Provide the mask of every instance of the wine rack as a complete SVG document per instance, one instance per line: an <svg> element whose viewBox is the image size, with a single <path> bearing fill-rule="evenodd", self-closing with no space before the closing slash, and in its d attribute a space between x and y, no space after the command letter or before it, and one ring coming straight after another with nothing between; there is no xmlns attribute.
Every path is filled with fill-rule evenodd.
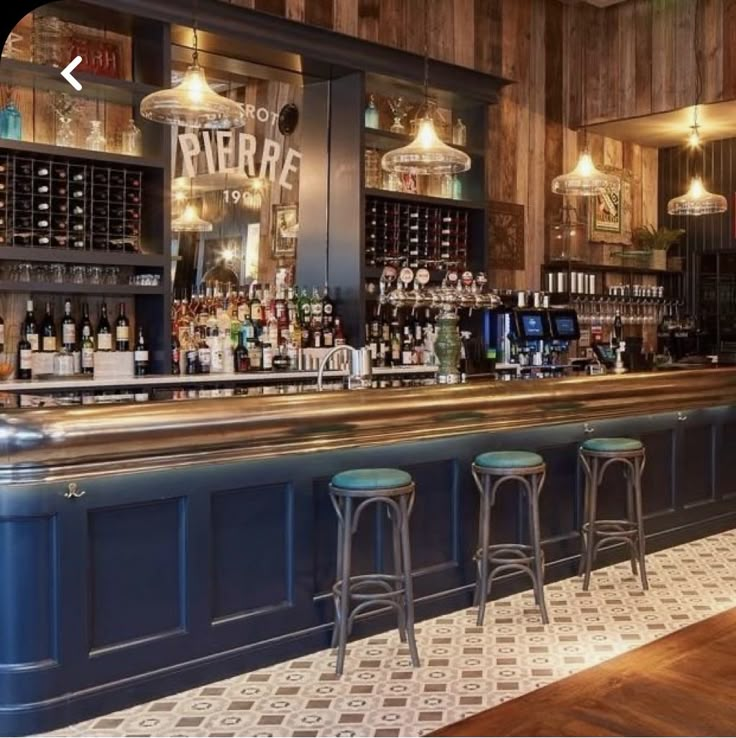
<svg viewBox="0 0 736 738"><path fill-rule="evenodd" d="M377 197L371 196L366 198L365 218L365 245L366 267L381 267L387 264L434 270L453 268L463 270L467 268L469 236L469 211L461 207L429 203L393 200L389 197Z"/></svg>
<svg viewBox="0 0 736 738"><path fill-rule="evenodd" d="M90 250L140 252L142 187L143 175L139 168L115 168L56 157L31 156L11 153L0 158L0 246L60 249L82 251Z"/></svg>

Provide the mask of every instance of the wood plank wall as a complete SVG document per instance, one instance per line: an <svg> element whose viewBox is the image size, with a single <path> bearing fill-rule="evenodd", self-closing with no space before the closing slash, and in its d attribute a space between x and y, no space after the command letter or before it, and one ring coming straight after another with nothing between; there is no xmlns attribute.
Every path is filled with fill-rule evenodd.
<svg viewBox="0 0 736 738"><path fill-rule="evenodd" d="M563 202L549 190L552 177L573 167L584 141L569 124L580 119L582 80L580 73L580 40L602 45L601 37L611 34L604 15L553 0L426 0L431 32L430 57L504 76L518 83L505 88L500 105L490 107L487 139L488 167L487 191L491 199L525 204L526 270L491 274L492 282L498 287L539 288L541 264L544 260L546 221L555 214ZM422 53L424 0L222 0L417 53ZM640 222L656 224L657 152L637 146L591 136L591 147L609 164L633 169L634 215L642 217ZM648 87L635 76L649 54L625 35L627 20L642 15L650 0L630 0L614 32L634 74L634 90L645 99ZM607 89L617 84L618 46L611 45L598 65L607 68L586 83L594 85L585 98L608 101ZM617 101L632 94L629 88L615 96ZM566 47L577 51L577 57L563 52Z"/></svg>
<svg viewBox="0 0 736 738"><path fill-rule="evenodd" d="M695 44L702 60L703 102L714 102L736 98L736 0L629 0L623 3L601 9L582 3L569 10L590 32L583 35L584 47L579 38L564 37L565 48L580 56L583 50L589 63L581 63L575 68L586 84L585 122L590 123L668 111L693 104L696 90L696 57L693 38L697 8L699 13L699 32ZM578 124L580 109L578 101L572 123Z"/></svg>

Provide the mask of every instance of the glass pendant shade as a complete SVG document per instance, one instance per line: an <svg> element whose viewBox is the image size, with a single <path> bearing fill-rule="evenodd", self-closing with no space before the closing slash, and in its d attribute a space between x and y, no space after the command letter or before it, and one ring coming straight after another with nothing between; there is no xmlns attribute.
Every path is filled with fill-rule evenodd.
<svg viewBox="0 0 736 738"><path fill-rule="evenodd" d="M203 70L196 61L187 70L181 82L173 88L159 91L149 94L141 101L140 112L143 117L159 123L198 129L228 129L242 127L245 123L245 113L243 107L236 102L215 92L208 84Z"/></svg>
<svg viewBox="0 0 736 738"><path fill-rule="evenodd" d="M587 233L585 224L578 221L576 210L568 205L561 208L558 218L549 224L548 229L549 257L551 261L561 261L580 262L585 261L585 251L587 243Z"/></svg>
<svg viewBox="0 0 736 738"><path fill-rule="evenodd" d="M172 231L179 232L210 232L214 229L212 223L200 218L193 204L188 204L180 216L172 220L171 227Z"/></svg>
<svg viewBox="0 0 736 738"><path fill-rule="evenodd" d="M438 137L431 116L426 116L419 121L416 137L413 141L405 146L395 149L384 154L381 163L382 169L388 172L429 175L456 174L470 170L471 164L470 157L464 152L447 145Z"/></svg>
<svg viewBox="0 0 736 738"><path fill-rule="evenodd" d="M602 172L596 168L587 149L581 154L576 166L573 170L568 173L555 177L552 182L551 189L553 193L565 196L595 196L610 189L618 188L620 181L617 176Z"/></svg>
<svg viewBox="0 0 736 738"><path fill-rule="evenodd" d="M700 177L693 177L689 188L686 194L669 200L667 207L668 215L689 216L697 216L709 214L716 214L726 212L727 208L727 201L724 196L707 192Z"/></svg>

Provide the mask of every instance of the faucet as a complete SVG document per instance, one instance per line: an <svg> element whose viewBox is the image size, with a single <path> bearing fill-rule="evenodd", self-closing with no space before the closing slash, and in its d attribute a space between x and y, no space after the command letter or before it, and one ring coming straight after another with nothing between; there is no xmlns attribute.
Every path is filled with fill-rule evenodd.
<svg viewBox="0 0 736 738"><path fill-rule="evenodd" d="M327 352L322 359L319 366L317 380L317 390L321 392L323 389L323 374L328 362L333 355L340 352L349 352L350 357L348 383L348 389L366 389L371 387L372 371L372 367L370 351L367 347L359 348L354 348L348 345L340 345L334 347Z"/></svg>

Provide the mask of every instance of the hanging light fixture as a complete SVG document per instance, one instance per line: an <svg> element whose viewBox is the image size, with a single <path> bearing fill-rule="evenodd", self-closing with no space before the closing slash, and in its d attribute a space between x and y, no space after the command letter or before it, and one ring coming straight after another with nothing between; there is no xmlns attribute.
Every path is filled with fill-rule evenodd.
<svg viewBox="0 0 736 738"><path fill-rule="evenodd" d="M551 187L551 192L564 196L573 196L594 197L607 191L617 189L620 185L620 179L615 175L601 171L594 164L588 146L588 134L587 127L583 119L584 146L574 169L569 172L559 175L552 180ZM583 83L581 99L582 117L585 117L586 104L585 86ZM583 69L586 68L586 54L585 45L583 45Z"/></svg>
<svg viewBox="0 0 736 738"><path fill-rule="evenodd" d="M688 191L683 195L670 199L667 205L667 214L677 216L697 216L722 213L727 211L727 201L724 196L710 192L705 188L701 176L696 175L692 177ZM699 148L701 143L698 130L697 119L697 112L702 92L702 76L700 52L697 45L701 13L700 0L697 0L693 30L693 46L696 63L696 96L694 114L694 121L689 139L689 144L693 139L694 134L697 139L697 144L694 148ZM705 154L703 150L703 170L705 163Z"/></svg>
<svg viewBox="0 0 736 738"><path fill-rule="evenodd" d="M172 231L179 232L211 232L213 229L213 223L200 218L195 207L192 203L188 203L185 207L181 215L171 221L171 227Z"/></svg>
<svg viewBox="0 0 736 738"><path fill-rule="evenodd" d="M694 176L691 181L689 189L684 195L670 199L667 206L668 215L685 216L697 216L727 212L727 199L722 195L711 193L705 188L700 177Z"/></svg>
<svg viewBox="0 0 736 738"><path fill-rule="evenodd" d="M196 22L193 29L193 60L180 83L171 89L161 90L150 94L143 98L140 105L140 112L143 117L159 123L190 128L227 129L242 127L245 123L245 112L240 104L215 92L208 84L204 72L198 61L198 46Z"/></svg>
<svg viewBox="0 0 736 738"><path fill-rule="evenodd" d="M592 197L618 187L620 183L619 178L615 175L603 172L597 169L586 146L579 158L576 166L572 171L558 176L553 179L551 187L553 193L565 196L581 196Z"/></svg>
<svg viewBox="0 0 736 738"><path fill-rule="evenodd" d="M171 230L175 232L193 232L197 233L206 232L211 232L214 224L201 218L192 202L193 188L192 179L190 178L189 202L185 205L184 209L180 215L172 220L171 225ZM180 187L174 190L174 197L175 201L181 201L184 190Z"/></svg>
<svg viewBox="0 0 736 738"><path fill-rule="evenodd" d="M425 0L424 6L424 102L421 117L418 122L417 132L413 141L405 146L390 151L383 155L381 163L382 169L388 172L430 175L439 175L456 174L468 171L471 167L471 160L468 154L444 143L438 136L434 125L428 91L429 64L428 45L428 21L427 4Z"/></svg>

